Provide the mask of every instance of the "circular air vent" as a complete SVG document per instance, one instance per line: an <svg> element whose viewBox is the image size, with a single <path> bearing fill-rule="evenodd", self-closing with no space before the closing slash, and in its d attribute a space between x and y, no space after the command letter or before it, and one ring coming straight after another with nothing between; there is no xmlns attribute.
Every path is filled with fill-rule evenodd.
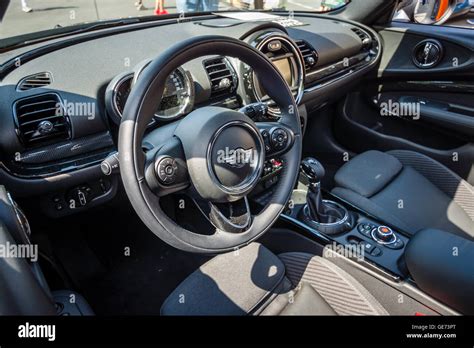
<svg viewBox="0 0 474 348"><path fill-rule="evenodd" d="M440 62L443 57L443 47L441 43L437 41L432 39L428 39L420 42L415 47L413 53L413 61L416 66L423 69L427 69L435 67Z"/></svg>

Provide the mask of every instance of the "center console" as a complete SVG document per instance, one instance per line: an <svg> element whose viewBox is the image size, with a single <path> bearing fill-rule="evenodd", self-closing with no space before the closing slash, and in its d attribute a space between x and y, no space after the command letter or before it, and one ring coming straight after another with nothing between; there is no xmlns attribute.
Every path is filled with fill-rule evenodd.
<svg viewBox="0 0 474 348"><path fill-rule="evenodd" d="M345 203L329 193L323 195L320 182L324 176L324 168L316 159L308 158L302 161L301 168L302 179L307 182L307 186L300 183L299 188L294 191L282 218L304 230L324 244L343 252L349 257L365 263L374 270L381 272L395 280L407 278L408 274L403 257L406 245L409 240L403 233L357 209Z"/></svg>
<svg viewBox="0 0 474 348"><path fill-rule="evenodd" d="M328 192L322 191L321 182L325 174L323 166L314 158L307 158L302 161L300 179L281 217L280 227L297 232L325 247L323 257L337 257L335 253L355 262L368 274L375 274L383 281L401 289L400 293L408 293L422 303L431 303L430 308L436 307L442 313L452 313L474 314L474 303L472 295L474 288L474 241L444 231L429 229L421 230L409 238L407 234L391 226L389 221L381 221L356 207L351 205ZM272 195L270 188L261 199L254 200L260 205L264 205L265 196Z"/></svg>

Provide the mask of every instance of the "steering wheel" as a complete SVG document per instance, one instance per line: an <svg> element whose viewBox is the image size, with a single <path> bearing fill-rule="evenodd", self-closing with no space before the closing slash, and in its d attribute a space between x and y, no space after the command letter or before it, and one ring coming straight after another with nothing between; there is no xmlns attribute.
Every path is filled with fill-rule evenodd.
<svg viewBox="0 0 474 348"><path fill-rule="evenodd" d="M155 235L176 248L190 252L214 254L234 250L247 244L256 239L269 229L281 213L291 194L298 175L302 144L301 126L297 106L288 85L275 67L266 56L249 45L236 39L220 36L202 36L191 38L176 44L155 59L143 70L126 103L120 128L118 146L122 181L131 203L140 218ZM177 123L174 134L167 139L162 139L162 144L146 151L142 145L145 131L152 118L163 92L168 77L174 70L190 60L209 55L215 55L237 58L252 68L266 92L280 109L280 118L274 122L255 122L247 115L263 104L252 105L244 112L211 106L196 109ZM184 229L165 214L159 203L161 197L184 190L193 197L202 211L215 228L212 234L201 234ZM277 156L282 160L283 166L269 202L262 210L255 214L250 211L247 196L255 187L261 178L265 159Z"/></svg>

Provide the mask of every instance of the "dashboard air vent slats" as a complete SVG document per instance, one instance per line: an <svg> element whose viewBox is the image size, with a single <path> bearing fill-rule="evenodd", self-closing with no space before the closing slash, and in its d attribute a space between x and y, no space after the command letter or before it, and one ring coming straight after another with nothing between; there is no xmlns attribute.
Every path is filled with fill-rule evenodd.
<svg viewBox="0 0 474 348"><path fill-rule="evenodd" d="M209 59L204 62L204 66L208 75L211 86L211 97L219 96L227 94L230 94L236 90L237 79L235 73L226 58L222 57L216 57L218 58Z"/></svg>
<svg viewBox="0 0 474 348"><path fill-rule="evenodd" d="M306 41L302 40L297 40L296 42L297 46L303 57L306 72L310 72L315 67L318 57L318 55L315 49L309 45Z"/></svg>
<svg viewBox="0 0 474 348"><path fill-rule="evenodd" d="M14 112L18 135L26 147L33 146L43 145L54 140L65 140L70 138L70 126L68 117L65 113L65 110L58 95L56 94L45 94L37 96L31 97L19 100L14 105Z"/></svg>
<svg viewBox="0 0 474 348"><path fill-rule="evenodd" d="M372 42L372 40L369 34L362 30L356 27L353 27L351 30L359 37L362 43L363 47L364 48L368 48L371 46Z"/></svg>
<svg viewBox="0 0 474 348"><path fill-rule="evenodd" d="M21 91L25 91L36 88L43 87L47 86L47 85L51 84L52 80L52 77L50 73L46 72L41 72L24 78L18 83L17 90Z"/></svg>

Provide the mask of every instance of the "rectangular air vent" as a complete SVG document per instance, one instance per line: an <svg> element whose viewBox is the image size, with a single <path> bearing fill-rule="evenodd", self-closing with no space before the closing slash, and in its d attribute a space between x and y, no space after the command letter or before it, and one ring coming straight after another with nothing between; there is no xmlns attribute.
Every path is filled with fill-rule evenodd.
<svg viewBox="0 0 474 348"><path fill-rule="evenodd" d="M302 54L305 66L306 74L315 68L318 57L318 55L315 49L305 41L303 40L297 40L296 43L300 52Z"/></svg>
<svg viewBox="0 0 474 348"><path fill-rule="evenodd" d="M204 66L210 81L211 87L211 97L226 95L230 94L234 92L237 86L237 80L236 75L232 67L226 58L222 57L216 57L218 58L209 59L204 62Z"/></svg>
<svg viewBox="0 0 474 348"><path fill-rule="evenodd" d="M21 91L25 91L30 90L36 88L44 87L50 85L52 81L52 77L50 73L46 72L42 72L32 75L28 76L24 78L18 83L17 90Z"/></svg>
<svg viewBox="0 0 474 348"><path fill-rule="evenodd" d="M351 30L359 37L363 46L363 48L367 48L371 46L372 42L372 40L369 34L366 32L356 27L353 27Z"/></svg>
<svg viewBox="0 0 474 348"><path fill-rule="evenodd" d="M17 101L14 105L14 113L18 135L25 146L35 146L44 145L53 141L70 139L70 124L64 108L58 95L50 93L22 99Z"/></svg>

